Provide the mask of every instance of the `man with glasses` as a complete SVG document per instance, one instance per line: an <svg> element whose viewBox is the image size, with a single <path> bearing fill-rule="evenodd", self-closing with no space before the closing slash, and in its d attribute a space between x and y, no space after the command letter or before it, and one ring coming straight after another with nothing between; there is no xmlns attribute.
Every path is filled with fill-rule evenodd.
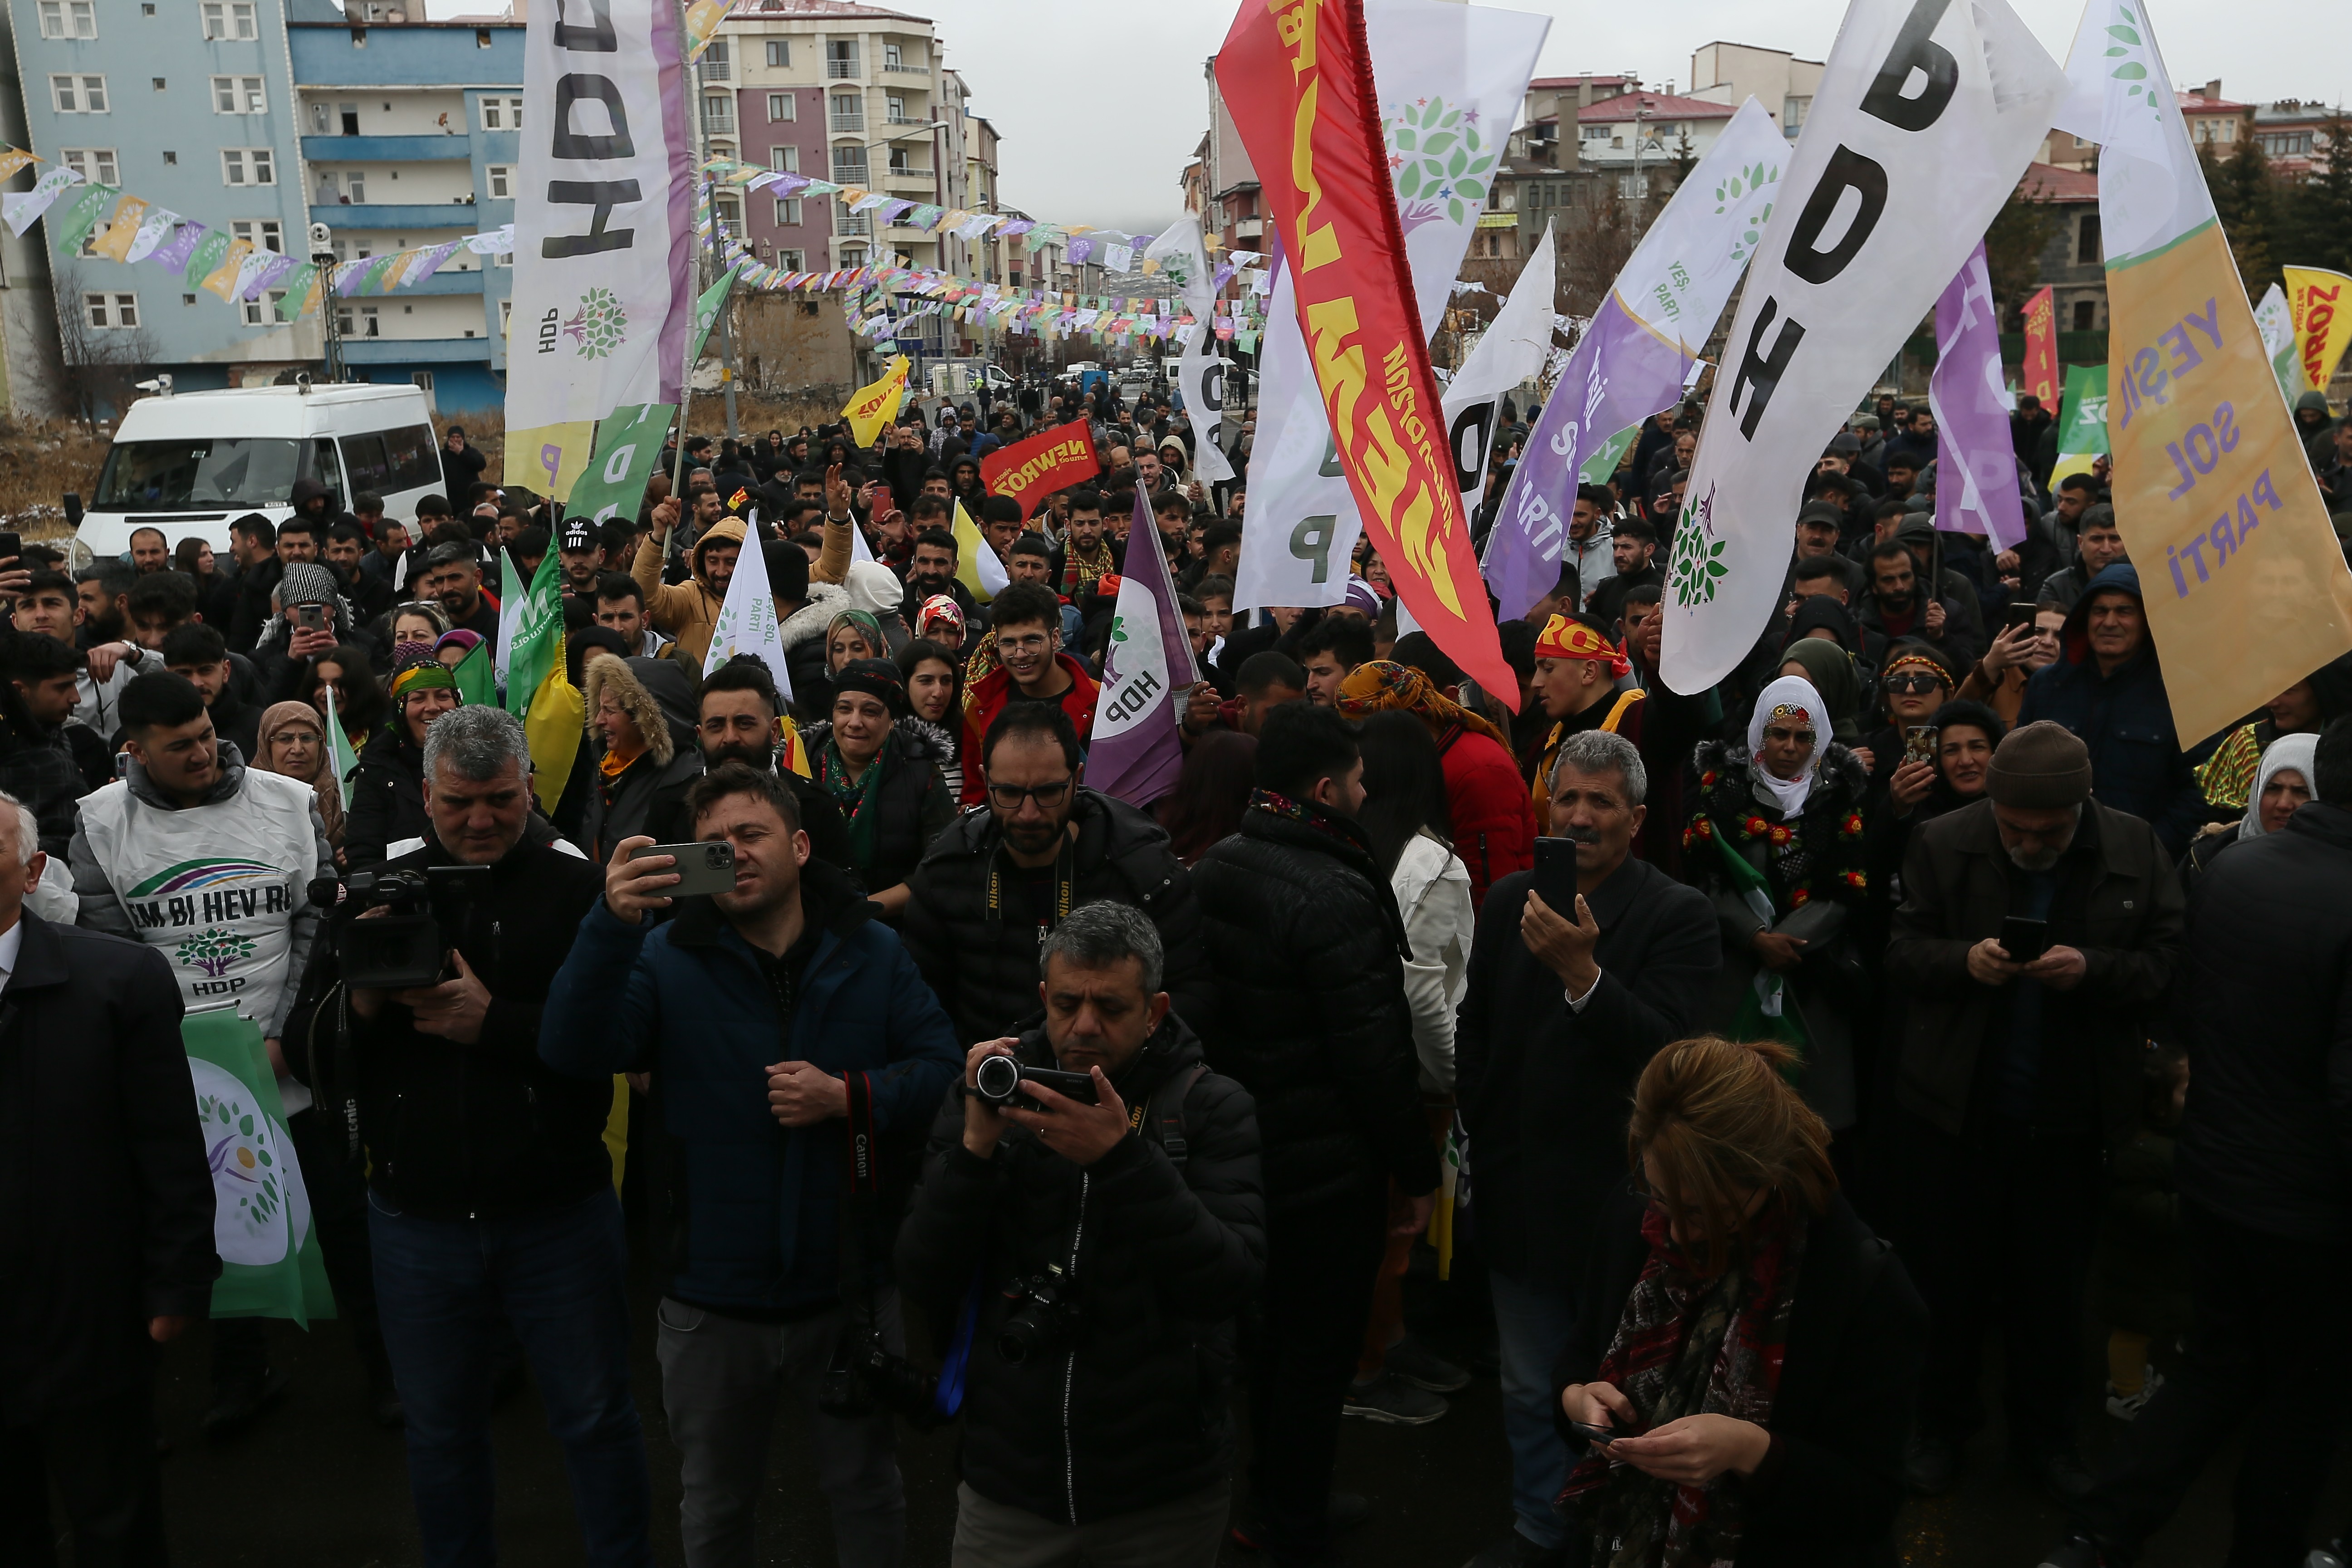
<svg viewBox="0 0 2352 1568"><path fill-rule="evenodd" d="M1077 731L1063 706L1023 700L1003 707L966 757L968 772L982 780L987 811L965 813L935 840L912 875L900 932L918 965L955 1021L960 1040L979 1041L1006 1036L1037 1006L1033 973L1039 944L1071 910L1102 900L1139 909L1157 927L1165 956L1165 988L1180 1018L1201 1016L1212 995L1199 916L1189 874L1170 850L1168 835L1148 813L1082 785L1082 752Z"/></svg>
<svg viewBox="0 0 2352 1568"><path fill-rule="evenodd" d="M1912 835L1885 967L1906 1005L1894 1066L1895 1102L1886 1128L1892 1183L1882 1222L1901 1247L1931 1313L1932 1331L1906 1483L1931 1496L1952 1486L1960 1453L1981 1419L1979 1344L1990 1328L2001 1336L2009 1459L2027 1479L2063 1500L2082 1496L2090 1479L2075 1455L2084 1279L2105 1197L2102 1151L2127 1142L2143 1096L2141 1064L2151 1015L2179 957L2185 907L2171 858L2148 823L2093 799L2093 755L2083 741L2055 722L2027 722L2002 740L1988 770L1987 796L1921 826Z"/></svg>
<svg viewBox="0 0 2352 1568"><path fill-rule="evenodd" d="M1062 651L1060 597L1040 584L1012 584L996 595L990 607L996 667L973 681L966 697L966 733L959 752L967 757L977 753L995 718L1013 700L1054 703L1067 716L1081 751L1090 736L1098 684L1075 657ZM982 770L967 769L961 801L966 808L982 804ZM986 668L984 650L976 668Z"/></svg>

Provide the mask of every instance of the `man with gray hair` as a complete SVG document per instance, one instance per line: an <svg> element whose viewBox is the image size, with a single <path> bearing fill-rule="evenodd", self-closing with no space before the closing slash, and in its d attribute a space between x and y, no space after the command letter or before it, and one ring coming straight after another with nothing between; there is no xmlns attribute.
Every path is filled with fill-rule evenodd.
<svg viewBox="0 0 2352 1568"><path fill-rule="evenodd" d="M1589 728L1561 737L1549 776L1549 838L1538 841L1535 868L1496 881L1478 919L1457 1026L1458 1099L1476 1171L1472 1202L1498 1322L1506 1428L1512 1457L1515 1531L1473 1558L1474 1568L1518 1568L1563 1562L1565 1533L1550 1505L1564 1483L1569 1455L1553 1422L1550 1369L1572 1329L1571 1306L1600 1217L1624 1178L1628 1116L1634 1082L1657 1049L1692 1032L1722 966L1717 922L1706 897L1630 851L1646 819L1647 770L1634 743L1620 733Z"/></svg>
<svg viewBox="0 0 2352 1568"><path fill-rule="evenodd" d="M530 756L520 722L494 708L466 705L446 714L428 730L422 770L430 829L424 847L388 860L377 874L423 872L449 950L437 983L402 991L350 990L349 1010L360 1129L369 1154L369 1226L382 1330L405 1412L409 1478L427 1565L482 1563L492 1559L491 1354L503 1323L520 1340L554 1435L562 1446L589 1564L649 1565L649 1496L643 1436L630 1389L623 1224L604 1135L615 1094L611 1076L575 1079L541 1063L541 1023L553 981L603 882L601 870L530 832Z"/></svg>
<svg viewBox="0 0 2352 1568"><path fill-rule="evenodd" d="M1150 1568L1213 1568L1230 1513L1232 1318L1254 1295L1264 1269L1265 1231L1257 1130L1249 1093L1207 1069L1197 1037L1170 1009L1160 936L1150 916L1129 905L1101 900L1076 908L1045 936L1039 953L1044 1028L975 1045L933 1129L930 1155L896 1250L900 1280L938 1322L955 1322L967 1296L979 1305L969 1329L954 1568L1018 1568L1092 1561ZM1059 1089L1024 1079L1007 1099L994 1092L1003 1059L1066 1075Z"/></svg>

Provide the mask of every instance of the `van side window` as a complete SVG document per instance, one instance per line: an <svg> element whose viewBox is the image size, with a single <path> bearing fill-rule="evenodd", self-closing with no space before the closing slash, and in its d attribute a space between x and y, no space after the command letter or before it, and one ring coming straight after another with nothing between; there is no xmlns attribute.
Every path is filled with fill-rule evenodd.
<svg viewBox="0 0 2352 1568"><path fill-rule="evenodd" d="M379 493L421 489L438 491L445 483L435 435L429 425L387 430L381 434L389 474Z"/></svg>
<svg viewBox="0 0 2352 1568"><path fill-rule="evenodd" d="M371 491L380 494L394 488L386 482L387 468L383 437L377 433L342 437L343 461L355 494Z"/></svg>
<svg viewBox="0 0 2352 1568"><path fill-rule="evenodd" d="M311 441L312 452L307 477L315 479L333 493L338 508L349 494L344 486L341 468L332 439L321 437Z"/></svg>

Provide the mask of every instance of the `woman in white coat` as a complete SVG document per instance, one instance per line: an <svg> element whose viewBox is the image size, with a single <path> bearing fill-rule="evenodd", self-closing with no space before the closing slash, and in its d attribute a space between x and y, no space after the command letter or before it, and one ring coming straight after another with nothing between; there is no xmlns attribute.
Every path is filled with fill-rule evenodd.
<svg viewBox="0 0 2352 1568"><path fill-rule="evenodd" d="M1468 870L1451 847L1446 788L1440 755L1426 725L1411 713L1374 713L1364 722L1361 744L1366 799L1359 818L1378 864L1388 872L1412 952L1403 969L1422 1089L1433 1141L1442 1141L1453 1116L1455 1011L1464 993L1475 921ZM1362 1357L1345 1407L1349 1415L1383 1423L1417 1425L1438 1418L1448 1408L1443 1395L1466 1384L1467 1373L1436 1357L1404 1333L1401 1286L1410 1262L1413 1237L1393 1235L1376 1286ZM1404 1199L1392 1192L1392 1212L1405 1213Z"/></svg>

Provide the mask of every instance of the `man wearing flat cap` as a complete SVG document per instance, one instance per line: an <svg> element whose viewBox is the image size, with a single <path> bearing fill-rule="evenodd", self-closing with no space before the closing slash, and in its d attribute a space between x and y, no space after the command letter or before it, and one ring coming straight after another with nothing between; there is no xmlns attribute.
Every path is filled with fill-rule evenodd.
<svg viewBox="0 0 2352 1568"><path fill-rule="evenodd" d="M1912 837L1885 963L1887 983L1904 1010L1893 1068L1894 1106L1883 1130L1887 1183L1874 1220L1901 1245L1934 1320L1907 1479L1918 1493L1948 1489L1967 1439L1980 1423L1979 1349L1989 1329L2001 1335L2010 1462L2028 1479L2061 1498L2080 1495L2090 1480L2074 1454L2084 1282L2103 1203L2103 1153L2131 1137L2150 1022L2180 952L2185 903L2171 862L2149 824L2092 799L2092 759L2082 740L2055 722L2026 723L2002 740L1989 768L1987 797L1930 822Z"/></svg>

